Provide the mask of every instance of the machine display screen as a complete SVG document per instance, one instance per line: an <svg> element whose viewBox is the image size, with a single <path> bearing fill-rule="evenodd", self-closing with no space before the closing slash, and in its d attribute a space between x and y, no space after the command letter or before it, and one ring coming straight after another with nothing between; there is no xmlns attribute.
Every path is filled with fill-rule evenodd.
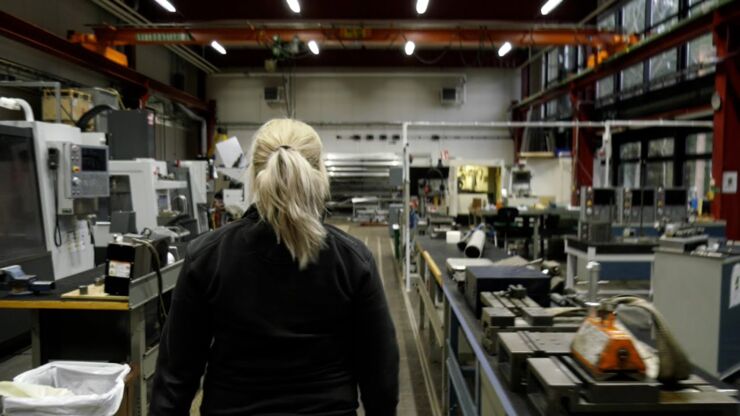
<svg viewBox="0 0 740 416"><path fill-rule="evenodd" d="M82 171L107 171L107 153L105 149L97 148L82 147L81 151L82 157Z"/></svg>
<svg viewBox="0 0 740 416"><path fill-rule="evenodd" d="M665 206L681 206L686 205L688 201L687 196L687 192L684 188L680 190L665 190Z"/></svg>
<svg viewBox="0 0 740 416"><path fill-rule="evenodd" d="M654 206L654 190L643 190L637 189L632 191L632 207L645 206Z"/></svg>
<svg viewBox="0 0 740 416"><path fill-rule="evenodd" d="M615 202L615 193L613 189L593 189L593 201L594 205L613 205Z"/></svg>
<svg viewBox="0 0 740 416"><path fill-rule="evenodd" d="M33 140L29 129L0 126L0 262L4 263L11 262L15 259L46 252L41 206L41 201L39 191Z"/></svg>
<svg viewBox="0 0 740 416"><path fill-rule="evenodd" d="M512 182L515 184L529 184L531 179L531 174L528 170L523 172L512 172Z"/></svg>

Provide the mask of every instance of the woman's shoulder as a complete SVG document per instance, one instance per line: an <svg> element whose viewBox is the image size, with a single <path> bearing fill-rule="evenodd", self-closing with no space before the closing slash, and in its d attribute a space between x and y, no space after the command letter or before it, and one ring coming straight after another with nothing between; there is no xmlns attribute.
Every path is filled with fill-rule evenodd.
<svg viewBox="0 0 740 416"><path fill-rule="evenodd" d="M215 230L212 230L202 234L189 242L186 251L188 257L192 260L208 253L218 246L221 242L238 233L242 228L246 226L248 221L245 219L241 219L230 223Z"/></svg>
<svg viewBox="0 0 740 416"><path fill-rule="evenodd" d="M372 254L363 242L338 228L330 224L325 224L325 228L327 229L327 238L334 242L337 250L345 252L360 261L364 264L368 264L372 259ZM342 255L346 253L338 253Z"/></svg>

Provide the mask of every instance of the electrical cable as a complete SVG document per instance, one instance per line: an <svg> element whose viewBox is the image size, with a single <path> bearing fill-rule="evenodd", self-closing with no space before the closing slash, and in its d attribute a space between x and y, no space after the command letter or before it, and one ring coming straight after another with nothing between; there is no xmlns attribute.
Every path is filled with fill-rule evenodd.
<svg viewBox="0 0 740 416"><path fill-rule="evenodd" d="M650 303L644 299L633 296L623 295L610 298L604 301L615 305L614 309L620 305L636 307L641 309L649 313L655 326L656 339L656 343L659 359L659 372L657 376L658 380L671 383L686 379L690 376L691 370L691 364L686 354L669 329L667 323L661 313Z"/></svg>
<svg viewBox="0 0 740 416"><path fill-rule="evenodd" d="M53 235L55 247L61 247L63 242L62 237L60 225L59 215L58 208L58 174L56 170L54 170L53 177L54 208L55 210L55 225Z"/></svg>
<svg viewBox="0 0 740 416"><path fill-rule="evenodd" d="M154 246L147 240L133 238L132 241L139 243L147 247L151 253L154 267L157 278L158 294L158 318L160 325L160 330L162 330L168 315L164 302L163 293L163 280L161 272L161 265L159 257L159 254Z"/></svg>

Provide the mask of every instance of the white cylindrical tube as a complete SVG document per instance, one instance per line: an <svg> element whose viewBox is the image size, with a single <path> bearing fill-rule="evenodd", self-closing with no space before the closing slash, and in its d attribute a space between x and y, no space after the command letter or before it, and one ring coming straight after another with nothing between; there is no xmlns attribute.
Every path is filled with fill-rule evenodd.
<svg viewBox="0 0 740 416"><path fill-rule="evenodd" d="M485 243L485 232L481 230L476 230L471 236L465 249L465 253L466 257L471 258L480 258L482 255Z"/></svg>

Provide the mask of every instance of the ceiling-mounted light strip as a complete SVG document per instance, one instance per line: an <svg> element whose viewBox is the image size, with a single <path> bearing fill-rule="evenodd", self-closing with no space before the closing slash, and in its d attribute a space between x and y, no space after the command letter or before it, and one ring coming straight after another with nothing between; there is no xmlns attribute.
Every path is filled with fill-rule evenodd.
<svg viewBox="0 0 740 416"><path fill-rule="evenodd" d="M176 10L174 6L170 1L166 0L155 0L160 6L169 12L175 12Z"/></svg>
<svg viewBox="0 0 740 416"><path fill-rule="evenodd" d="M427 9L429 4L429 0L417 0L416 5L416 9L417 13L421 15L425 13Z"/></svg>
<svg viewBox="0 0 740 416"><path fill-rule="evenodd" d="M227 53L226 49L218 42L215 40L211 42L211 47L221 54L224 55Z"/></svg>
<svg viewBox="0 0 740 416"><path fill-rule="evenodd" d="M319 55L319 47L316 41L314 40L310 40L308 43L308 47L312 54L313 53L315 55Z"/></svg>
<svg viewBox="0 0 740 416"><path fill-rule="evenodd" d="M412 41L408 40L405 45L404 48L405 53L410 56L411 55L414 53L415 47L415 43Z"/></svg>
<svg viewBox="0 0 740 416"><path fill-rule="evenodd" d="M499 48L498 52L498 56L501 57L505 56L506 54L510 52L512 48L512 44L511 43L507 41Z"/></svg>
<svg viewBox="0 0 740 416"><path fill-rule="evenodd" d="M295 13L300 13L301 11L301 9L300 4L298 0L287 0L287 3L290 9Z"/></svg>
<svg viewBox="0 0 740 416"><path fill-rule="evenodd" d="M546 15L548 14L558 6L564 0L548 0L541 8L541 13L542 15Z"/></svg>

